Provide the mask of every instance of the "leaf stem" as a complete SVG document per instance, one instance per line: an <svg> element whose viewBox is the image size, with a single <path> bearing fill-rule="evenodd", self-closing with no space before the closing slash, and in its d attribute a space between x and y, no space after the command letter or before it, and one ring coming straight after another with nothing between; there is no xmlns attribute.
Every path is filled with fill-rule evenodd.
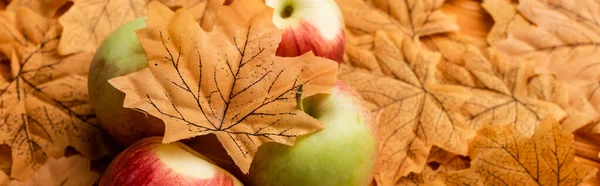
<svg viewBox="0 0 600 186"><path fill-rule="evenodd" d="M297 108L302 111L304 111L303 105L302 102L303 85L304 84L300 84L297 89L296 94L296 98Z"/></svg>

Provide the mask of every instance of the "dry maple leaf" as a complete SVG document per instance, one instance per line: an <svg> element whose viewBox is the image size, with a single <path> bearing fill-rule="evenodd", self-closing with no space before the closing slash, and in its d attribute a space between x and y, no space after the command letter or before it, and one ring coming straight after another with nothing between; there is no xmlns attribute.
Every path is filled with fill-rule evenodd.
<svg viewBox="0 0 600 186"><path fill-rule="evenodd" d="M428 163L421 173L411 173L407 176L399 180L395 185L400 185L407 186L412 185L416 186L421 185L441 185L437 179L443 174L447 172L452 172L461 170L469 168L470 164L470 160L466 157L447 152L440 148L435 147L431 149L430 154L428 158Z"/></svg>
<svg viewBox="0 0 600 186"><path fill-rule="evenodd" d="M258 147L265 142L275 142L292 145L297 136L318 130L321 126L320 122L296 108L295 96L298 86L304 85L303 97L328 92L336 79L337 64L330 60L316 57L311 53L295 58L283 58L275 56L275 51L281 38L281 32L271 23L272 10L258 0L234 1L231 6L223 6L219 10L213 30L209 32L204 31L184 8L174 12L157 3L151 3L147 28L137 32L149 59L149 68L133 74L109 80L111 84L127 94L123 106L142 110L164 120L166 125L164 143L214 133L232 158L243 172L247 172Z"/></svg>
<svg viewBox="0 0 600 186"><path fill-rule="evenodd" d="M101 42L115 29L122 24L135 18L145 16L147 12L147 0L73 0L73 6L63 15L59 19L60 23L64 28L60 41L58 50L61 55L71 54L84 51L91 52L95 51Z"/></svg>
<svg viewBox="0 0 600 186"><path fill-rule="evenodd" d="M530 68L526 63L514 64L499 56L495 50L490 50L491 61L484 56L477 47L459 42L455 42L446 38L432 38L433 45L440 49L445 60L437 66L442 74L445 83L460 85L464 87L468 87L473 96L462 106L461 111L466 117L469 124L474 129L478 129L486 125L502 125L508 123L513 123L517 129L527 135L533 134L538 123L548 115L552 115L556 118L562 119L567 116L560 106L541 100L529 95L528 91L536 91L528 88L528 81L531 76L530 72Z"/></svg>
<svg viewBox="0 0 600 186"><path fill-rule="evenodd" d="M66 3L67 3L67 0L11 0L6 9L10 11L16 11L18 8L23 7L27 7L29 8L38 14L48 18L50 18L54 17L57 11Z"/></svg>
<svg viewBox="0 0 600 186"><path fill-rule="evenodd" d="M567 87L569 94L569 104L573 107L597 120L600 119L600 76L599 48L600 41L600 2L589 0L566 1L544 0L521 0L517 7L518 13L536 25L534 26L526 26L512 27L506 40L496 43L496 47L507 55L517 57L518 61L525 60L536 62L535 73L544 74L552 74Z"/></svg>
<svg viewBox="0 0 600 186"><path fill-rule="evenodd" d="M445 0L407 0L403 1L391 0L371 0L367 2L359 0L336 0L341 10L346 21L346 25L349 29L357 32L374 33L378 30L384 30L392 34L403 34L413 38L417 38L421 36L453 31L457 31L458 27L453 18L443 13L440 9Z"/></svg>
<svg viewBox="0 0 600 186"><path fill-rule="evenodd" d="M487 37L487 40L490 45L494 45L498 42L507 38L509 31L513 29L518 27L522 27L531 25L531 23L527 20L517 11L516 6L517 3L516 0L483 0L482 7L491 15L494 20L494 24Z"/></svg>
<svg viewBox="0 0 600 186"><path fill-rule="evenodd" d="M468 63L479 62L485 64L487 71L491 73L495 67L489 67L487 60L474 48L478 48L483 52L488 52L481 46L475 46L472 40L459 34L447 34L443 35L430 36L422 38L424 42L431 50L441 52L443 60L437 67L448 73L438 74L438 79L443 83L464 85L472 87L486 88L479 81L480 81L469 72L469 68L463 68ZM550 75L526 75L524 79L528 80L526 87L526 92L529 100L538 100L553 103L564 109L568 114L567 118L561 122L563 129L570 131L574 131L592 122L591 118L580 112L569 107L566 87L560 82ZM545 117L545 110L553 110L554 105L549 105L553 107L541 110L537 109L532 109L539 113L541 118ZM516 99L524 97L521 93ZM543 107L541 104L533 107ZM557 112L556 118L561 115ZM508 65L519 68L513 64ZM496 64L502 66L504 64ZM471 62L464 62L468 60Z"/></svg>
<svg viewBox="0 0 600 186"><path fill-rule="evenodd" d="M421 46L407 38L396 35L391 38L381 31L376 33L374 44L374 55L377 59L383 75L378 75L362 69L345 65L341 66L339 78L345 81L366 100L374 104L373 112L382 112L379 122L379 136L381 142L379 158L381 162L379 176L384 185L389 185L412 172L420 172L425 165L431 146L435 145L458 154L466 154L468 141L475 133L465 122L459 111L460 105L471 97L469 93L457 86L437 84L434 77L436 65L440 58L439 54L428 52L422 49Z"/></svg>
<svg viewBox="0 0 600 186"><path fill-rule="evenodd" d="M550 117L540 123L533 136L529 138L510 125L486 127L479 131L472 144L472 151L470 155L472 162L471 168L456 172L450 173L442 180L448 185L578 185L595 174L598 170L590 166L579 163L574 160L575 154L573 135L562 130L554 119Z"/></svg>
<svg viewBox="0 0 600 186"><path fill-rule="evenodd" d="M60 186L92 186L100 178L101 174L90 170L91 166L91 160L79 155L74 155L67 157L62 157L57 159L51 158L29 179L25 181L11 180L2 172L0 172L0 185L7 186L25 186L29 185Z"/></svg>
<svg viewBox="0 0 600 186"><path fill-rule="evenodd" d="M63 156L66 146L72 146L86 156L97 158L108 153L108 147L105 143L108 137L95 123L93 111L88 103L87 84L86 73L93 54L84 53L68 56L59 56L56 51L60 26L53 21L45 19L26 8L20 8L16 14L19 18L14 27L35 28L23 33L19 38L32 38L22 43L16 41L12 43L13 49L10 56L11 78L0 78L0 144L6 144L11 149L12 159L11 177L22 180L27 178L46 161L49 156L57 158Z"/></svg>

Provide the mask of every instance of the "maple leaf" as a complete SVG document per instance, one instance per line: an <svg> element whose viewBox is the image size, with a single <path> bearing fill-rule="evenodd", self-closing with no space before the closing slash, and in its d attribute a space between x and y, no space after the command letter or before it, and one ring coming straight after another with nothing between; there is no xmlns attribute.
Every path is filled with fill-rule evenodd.
<svg viewBox="0 0 600 186"><path fill-rule="evenodd" d="M600 87L600 75L596 72L600 71L598 46L600 45L600 27L598 22L599 16L600 2L588 0L568 1L526 0L521 0L517 7L518 13L532 23L528 26L517 26L510 28L508 38L494 45L506 55L515 57L517 61L536 61L535 74L552 74L567 87L569 94L569 105L590 116L595 120L600 119L600 95L597 91Z"/></svg>
<svg viewBox="0 0 600 186"><path fill-rule="evenodd" d="M379 123L379 136L381 143L379 157L381 162L379 174L384 185L388 185L411 172L420 172L425 164L431 147L435 145L458 154L466 154L468 141L475 134L465 122L459 111L460 105L470 97L469 93L459 87L451 85L438 85L435 80L435 67L440 58L439 54L426 51L410 39L397 35L389 36L381 31L376 33L374 41L374 53L383 76L358 68L342 64L338 78L345 81L366 100L374 104L373 112L381 112Z"/></svg>
<svg viewBox="0 0 600 186"><path fill-rule="evenodd" d="M549 115L562 119L567 115L561 107L553 103L542 100L530 95L529 92L539 91L528 86L528 81L531 76L530 67L525 63L516 64L509 62L492 49L488 54L492 61L483 55L478 47L453 37L433 37L428 40L441 52L444 59L438 66L444 83L459 85L468 88L473 95L462 107L460 111L465 115L470 126L474 129L479 129L485 125L503 125L512 122L518 130L527 135L532 135L539 121ZM543 90L545 86L536 87Z"/></svg>
<svg viewBox="0 0 600 186"><path fill-rule="evenodd" d="M11 11L15 11L21 7L26 7L32 10L38 14L48 18L50 18L54 17L56 13L61 7L67 3L67 0L11 0L6 9L7 10Z"/></svg>
<svg viewBox="0 0 600 186"><path fill-rule="evenodd" d="M219 10L214 27L211 32L205 32L183 8L174 12L157 3L150 3L149 8L150 12L146 29L138 30L138 36L148 56L150 67L130 75L111 79L110 83L118 89L126 93L124 107L133 108L147 112L163 120L166 127L163 142L167 143L206 134L215 134L232 158L243 172L248 172L251 161L260 145L267 142L275 142L291 145L299 135L315 131L321 128L320 122L296 108L295 95L298 87L302 84L304 88L303 97L321 93L327 93L336 80L337 64L330 60L316 57L311 53L295 58L283 58L275 56L275 51L281 38L281 32L272 23L272 10L260 1L236 1L230 6L224 6Z"/></svg>
<svg viewBox="0 0 600 186"><path fill-rule="evenodd" d="M508 37L509 31L515 28L528 26L532 24L526 19L517 11L516 6L516 0L484 0L481 6L491 15L494 20L494 24L488 35L487 40L490 45L495 45L496 43L505 39Z"/></svg>
<svg viewBox="0 0 600 186"><path fill-rule="evenodd" d="M41 19L41 16L26 8L21 8L16 12L17 17L21 17L14 27L32 25L38 25L37 29L26 32L19 38L33 38L23 43L19 42L13 42L14 49L10 56L10 64L12 75L9 79L0 78L0 144L5 144L9 146L12 154L11 177L23 180L27 178L45 162L48 157L60 157L64 155L64 149L68 146L72 146L83 154L88 157L98 158L109 153L109 148L105 143L109 138L95 123L94 115L91 107L87 102L87 81L86 76L92 53L84 53L68 56L59 56L56 51L60 26L51 20ZM34 42L40 33L45 33L39 43Z"/></svg>
<svg viewBox="0 0 600 186"><path fill-rule="evenodd" d="M532 97L549 102L551 102L561 106L568 115L566 118L561 121L561 128L566 131L572 133L585 126L589 124L594 122L592 117L569 106L568 97L567 87L563 83L558 81L554 76L547 74L543 74L541 75L537 75L531 78L530 79L528 87L528 93L530 97Z"/></svg>
<svg viewBox="0 0 600 186"><path fill-rule="evenodd" d="M435 147L431 149L430 154L428 158L428 163L421 173L411 173L407 176L400 179L395 185L400 185L407 186L412 185L416 186L421 185L440 185L438 178L447 172L453 172L469 168L470 164L470 160L466 157L447 152L440 148Z"/></svg>
<svg viewBox="0 0 600 186"><path fill-rule="evenodd" d="M561 130L557 122L550 117L540 123L533 136L529 138L510 125L496 126L488 126L479 131L473 142L470 156L472 160L471 168L464 170L450 173L442 180L448 185L578 185L595 174L598 170L590 166L579 163L574 160L575 155L573 135Z"/></svg>
<svg viewBox="0 0 600 186"><path fill-rule="evenodd" d="M57 159L51 158L29 179L24 181L13 180L9 180L8 176L1 172L0 173L0 185L13 186L40 185L53 186L67 186L71 185L76 186L80 186L93 185L100 178L101 174L90 170L91 166L91 160L79 155L75 155L67 157L62 157Z"/></svg>
<svg viewBox="0 0 600 186"><path fill-rule="evenodd" d="M58 50L61 55L71 54L84 51L89 52L93 52L108 35L119 26L126 22L147 14L147 0L73 0L73 6L59 18L59 22L64 28L60 41Z"/></svg>
<svg viewBox="0 0 600 186"><path fill-rule="evenodd" d="M344 16L347 28L354 31L374 34L378 30L384 30L392 34L403 34L413 38L417 38L421 36L453 31L457 31L458 27L450 16L445 15L440 9L445 0L408 0L404 1L386 0L371 0L367 2L359 0L336 0Z"/></svg>

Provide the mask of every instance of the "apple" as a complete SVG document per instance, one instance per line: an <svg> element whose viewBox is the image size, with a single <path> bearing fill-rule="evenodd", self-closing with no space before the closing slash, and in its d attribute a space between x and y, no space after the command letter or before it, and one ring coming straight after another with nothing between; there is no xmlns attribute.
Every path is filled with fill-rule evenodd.
<svg viewBox="0 0 600 186"><path fill-rule="evenodd" d="M105 172L100 182L99 186L126 185L158 185L162 186L179 185L223 186L242 186L241 182L228 172L215 165L212 161L183 144L179 142L175 142L167 144L162 144L162 137L149 137L136 142L118 155L111 163Z"/></svg>
<svg viewBox="0 0 600 186"><path fill-rule="evenodd" d="M341 62L344 52L344 44L345 40L344 29L344 22L342 14L334 0L266 0L266 4L274 9L273 22L283 33L282 39L276 52L277 56L288 57L293 57L301 55L312 50L315 55Z"/></svg>
<svg viewBox="0 0 600 186"><path fill-rule="evenodd" d="M288 186L297 185L304 185L315 186L319 185L336 186L366 186L372 181L372 177L376 167L378 142L377 137L377 130L372 116L364 105L362 98L342 81L338 81L330 94L321 94L309 97L302 101L305 112L321 121L325 128L314 133L300 136L293 146L274 143L268 143L261 145L251 165L249 176L252 185L284 185Z"/></svg>
<svg viewBox="0 0 600 186"><path fill-rule="evenodd" d="M144 28L147 17L142 17L131 21L119 27L106 38L97 50L90 66L88 78L88 87L90 103L96 114L101 126L114 138L123 145L127 146L136 141L142 138L152 136L162 136L164 132L164 125L161 120L152 116L144 114L135 110L122 107L125 95L108 83L109 79L138 71L148 66L148 60L140 42L136 35L135 30Z"/></svg>

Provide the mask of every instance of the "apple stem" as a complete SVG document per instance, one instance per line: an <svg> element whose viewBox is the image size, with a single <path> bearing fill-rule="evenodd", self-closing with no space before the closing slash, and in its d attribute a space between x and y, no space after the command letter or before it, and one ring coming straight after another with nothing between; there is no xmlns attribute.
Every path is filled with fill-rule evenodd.
<svg viewBox="0 0 600 186"><path fill-rule="evenodd" d="M297 89L296 94L296 98L297 108L302 111L304 111L304 110L302 102L302 96L303 88L303 84L300 84Z"/></svg>

